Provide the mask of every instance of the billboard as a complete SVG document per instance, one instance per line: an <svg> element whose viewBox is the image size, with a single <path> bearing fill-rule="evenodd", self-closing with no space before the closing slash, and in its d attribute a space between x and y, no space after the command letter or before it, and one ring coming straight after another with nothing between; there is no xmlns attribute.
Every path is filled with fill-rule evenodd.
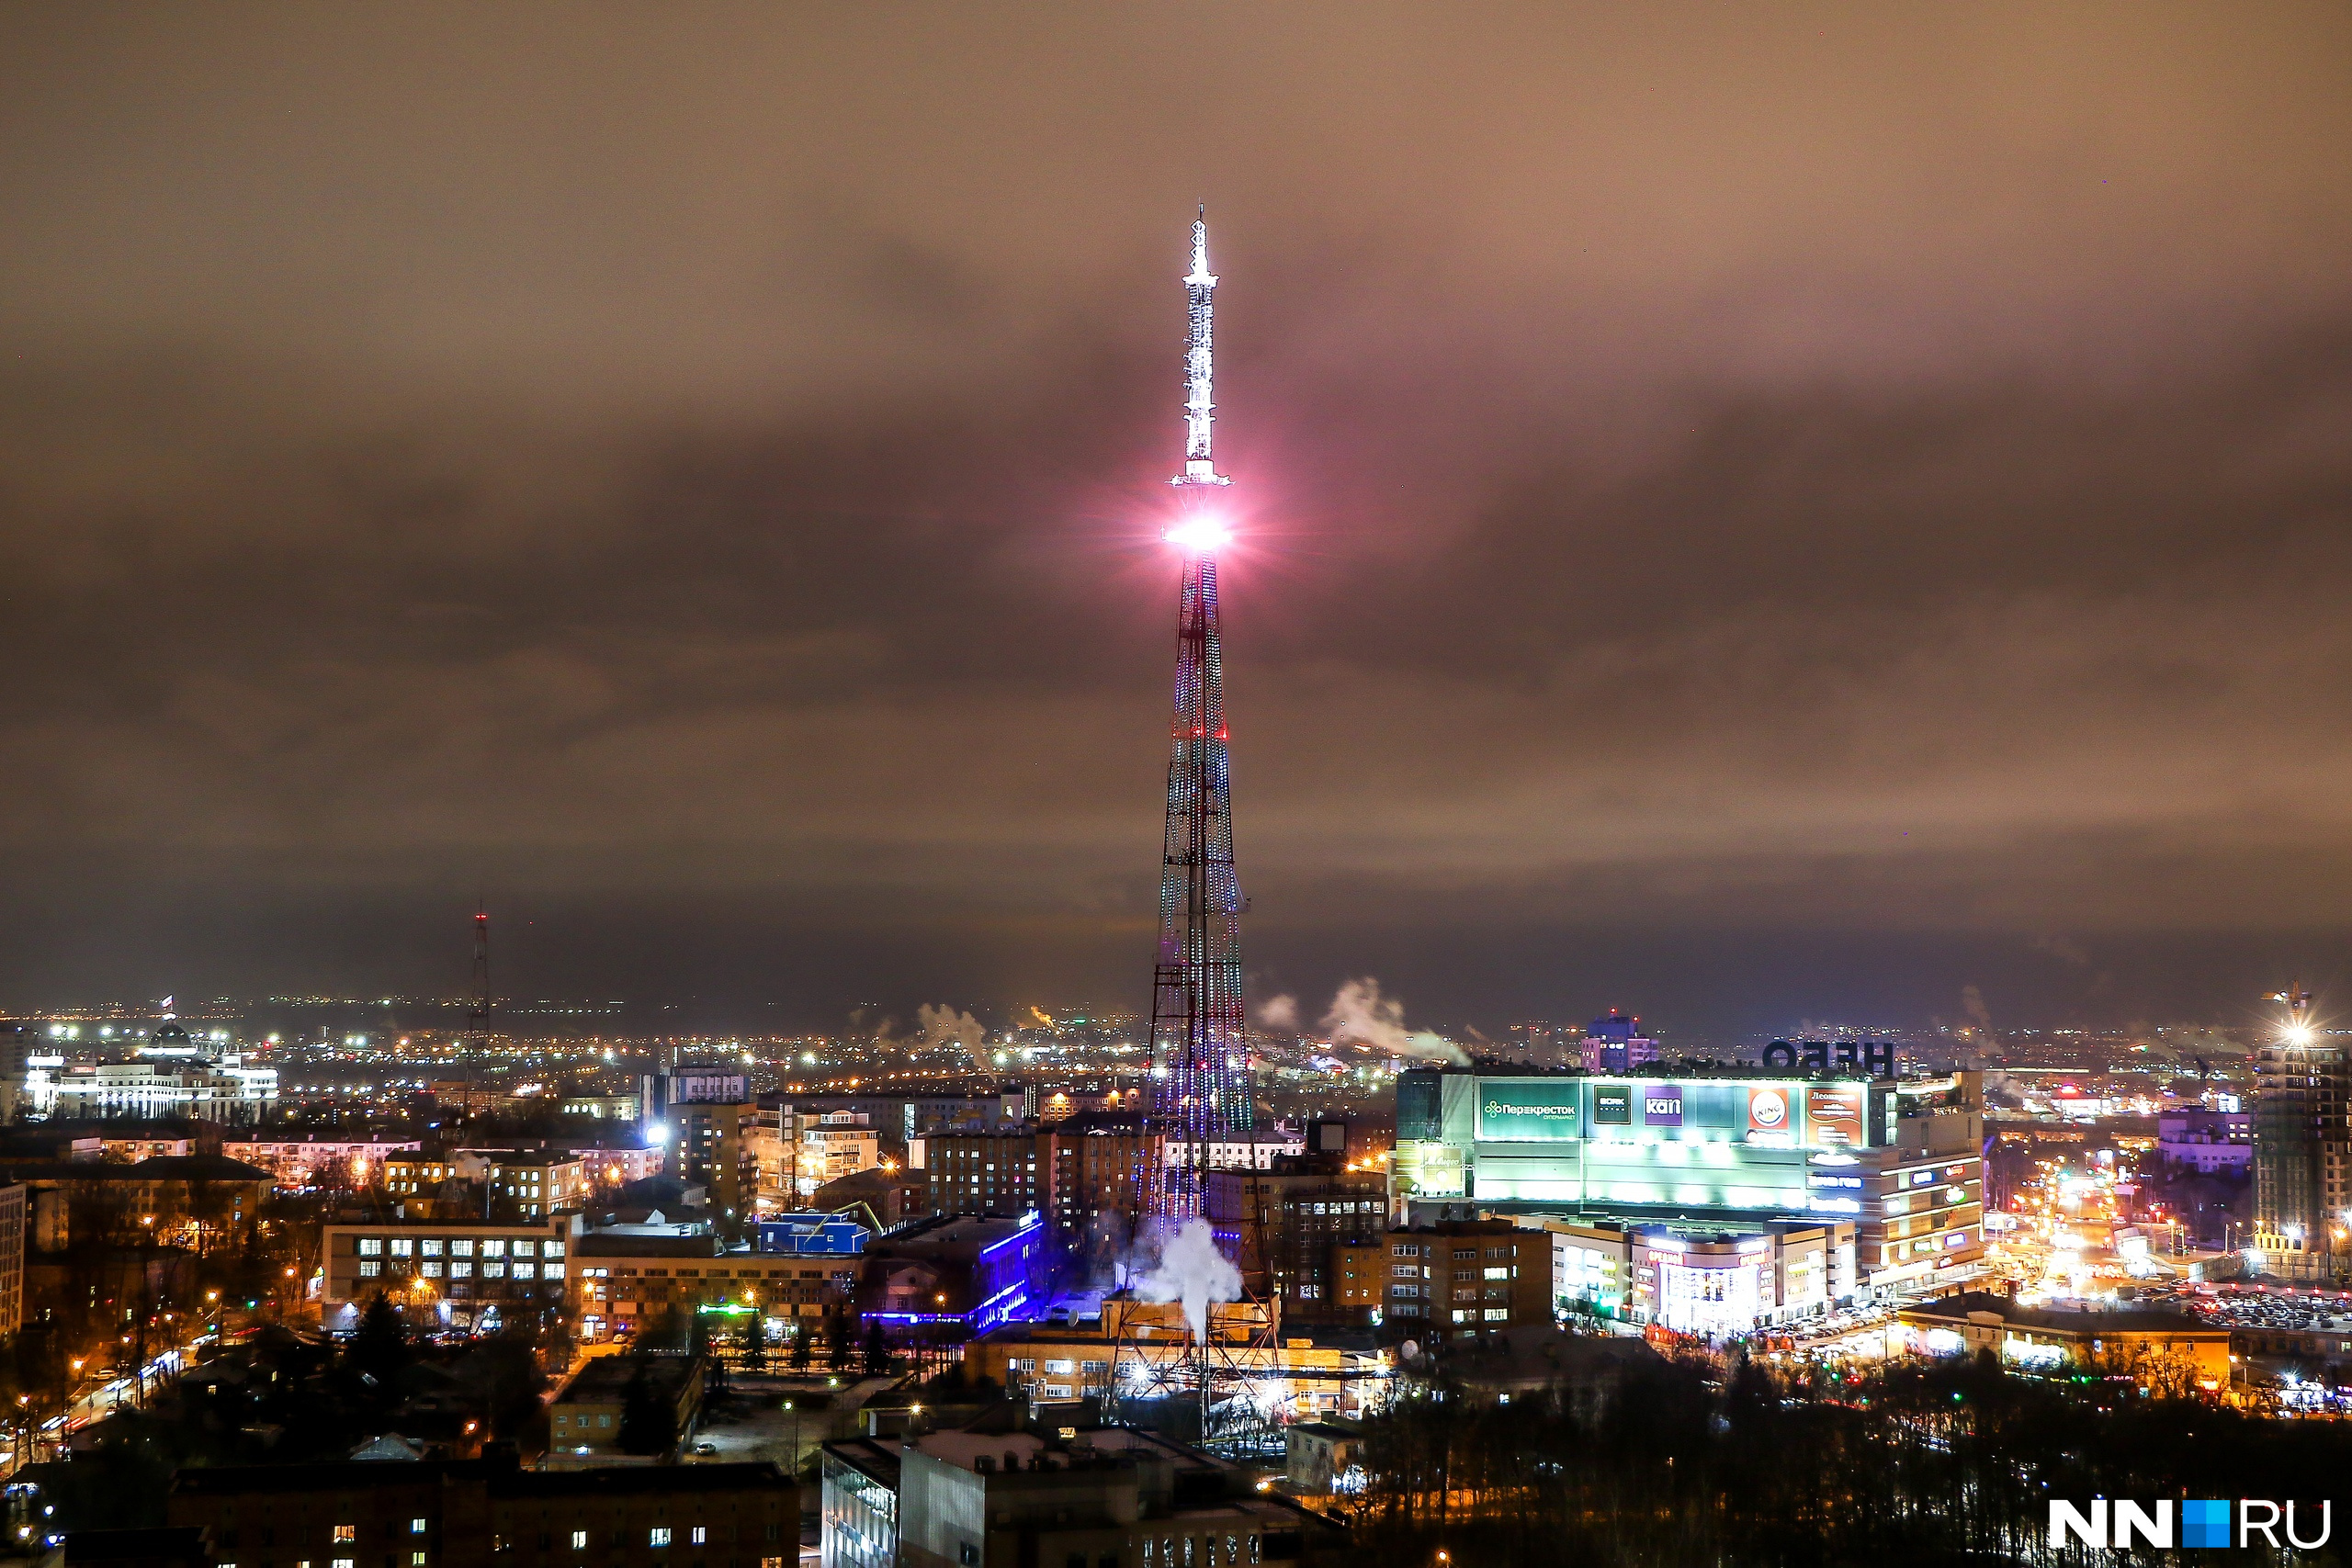
<svg viewBox="0 0 2352 1568"><path fill-rule="evenodd" d="M1633 1091L1631 1086L1621 1084L1595 1086L1593 1119L1596 1125L1630 1125L1633 1120Z"/></svg>
<svg viewBox="0 0 2352 1568"><path fill-rule="evenodd" d="M1651 1084L1643 1089L1643 1122L1645 1126L1679 1128L1683 1124L1683 1091L1679 1084Z"/></svg>
<svg viewBox="0 0 2352 1568"><path fill-rule="evenodd" d="M1582 1134L1581 1080L1563 1079L1483 1080L1479 1085L1476 1136L1480 1141L1527 1142L1555 1142L1578 1139Z"/></svg>
<svg viewBox="0 0 2352 1568"><path fill-rule="evenodd" d="M1805 1114L1812 1132L1811 1142L1826 1146L1864 1144L1863 1110L1864 1090L1860 1084L1808 1085L1805 1093Z"/></svg>
<svg viewBox="0 0 2352 1568"><path fill-rule="evenodd" d="M1747 1143L1787 1147L1794 1144L1795 1118L1788 1089L1780 1086L1757 1086L1747 1089Z"/></svg>

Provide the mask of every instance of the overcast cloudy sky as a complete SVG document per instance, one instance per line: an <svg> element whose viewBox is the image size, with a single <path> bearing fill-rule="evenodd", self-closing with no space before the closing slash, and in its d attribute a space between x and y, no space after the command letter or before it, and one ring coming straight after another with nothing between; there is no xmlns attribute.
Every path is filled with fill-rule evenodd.
<svg viewBox="0 0 2352 1568"><path fill-rule="evenodd" d="M2253 1017L2257 994L2297 975L2352 991L2352 17L2340 6L1402 6L8 7L0 11L0 1005L101 995L458 987L475 892L489 893L516 988L673 998L822 1024L862 1001L1146 1002L1176 567L1156 540L1176 458L1185 226L1207 201L1219 288L1219 447L1243 541L1227 570L1234 795L1254 986L1308 996L1375 974L1419 1024L1633 1008L1692 1035L1956 1016L1971 985L2000 1021Z"/></svg>

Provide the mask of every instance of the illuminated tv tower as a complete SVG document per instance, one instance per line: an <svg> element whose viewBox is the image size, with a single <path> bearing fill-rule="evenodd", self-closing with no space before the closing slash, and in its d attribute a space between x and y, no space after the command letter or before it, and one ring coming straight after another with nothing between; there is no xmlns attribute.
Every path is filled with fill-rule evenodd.
<svg viewBox="0 0 2352 1568"><path fill-rule="evenodd" d="M1180 516L1163 536L1182 552L1182 566L1151 1043L1158 1115L1188 1153L1181 1167L1171 1160L1159 1211L1170 1215L1198 1214L1211 1142L1253 1125L1243 1010L1239 919L1243 908L1234 870L1227 731L1223 708L1216 554L1228 536L1213 502L1228 479L1216 471L1212 449L1212 316L1216 276L1209 271L1204 210L1193 231L1186 367L1186 449L1183 471L1170 481L1179 489Z"/></svg>

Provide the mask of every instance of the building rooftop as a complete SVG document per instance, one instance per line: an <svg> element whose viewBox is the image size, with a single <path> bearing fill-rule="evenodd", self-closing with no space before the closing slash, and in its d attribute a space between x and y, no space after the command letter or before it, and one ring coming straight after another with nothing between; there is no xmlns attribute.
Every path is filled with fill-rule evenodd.
<svg viewBox="0 0 2352 1568"><path fill-rule="evenodd" d="M641 1356L602 1356L591 1359L559 1393L553 1403L560 1404L587 1402L606 1403L620 1400L641 1367L657 1393L673 1397L689 1378L702 1375L702 1359L691 1356L653 1354Z"/></svg>
<svg viewBox="0 0 2352 1568"><path fill-rule="evenodd" d="M1905 1320L1934 1319L1964 1323L1972 1314L1990 1314L2013 1327L2069 1334L2146 1333L2227 1335L2227 1325L2209 1325L2187 1313L2169 1308L2142 1306L2078 1308L2021 1305L2010 1296L1985 1292L1967 1292L1904 1307L1898 1314Z"/></svg>
<svg viewBox="0 0 2352 1568"><path fill-rule="evenodd" d="M707 1258L721 1256L724 1249L714 1235L646 1235L590 1231L579 1237L574 1247L575 1258Z"/></svg>
<svg viewBox="0 0 2352 1568"><path fill-rule="evenodd" d="M490 1495L501 1499L518 1499L713 1492L756 1489L786 1490L793 1483L777 1464L765 1461L755 1461L560 1471L506 1471L492 1478Z"/></svg>

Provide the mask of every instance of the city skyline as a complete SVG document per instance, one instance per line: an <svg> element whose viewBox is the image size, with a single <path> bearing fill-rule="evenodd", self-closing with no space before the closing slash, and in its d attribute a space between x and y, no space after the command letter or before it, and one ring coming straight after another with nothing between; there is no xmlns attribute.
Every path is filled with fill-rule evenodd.
<svg viewBox="0 0 2352 1568"><path fill-rule="evenodd" d="M610 12L548 44L538 22L415 12L363 23L249 11L129 23L24 12L8 20L0 326L12 707L0 739L8 1007L107 993L458 988L474 897L487 892L518 986L834 1025L865 1001L1148 1006L1166 566L1167 234L1206 199L1229 276L1226 465L1245 482L1234 578L1254 1002L1292 996L1309 1022L1349 978L1375 977L1412 1027L1632 1010L1688 1038L1758 1037L1809 1017L2098 1023L2258 1021L2262 996L2300 976L2351 1015L2346 647L2324 606L2344 589L2352 314L2340 14L2162 12L2121 46L2092 12L1804 23L1524 11L1473 35L1398 10L1272 18L1207 7L1199 27L1233 67L1213 83L1168 78L1152 26L1106 15L941 19L911 42L859 19L715 11L662 28Z"/></svg>

